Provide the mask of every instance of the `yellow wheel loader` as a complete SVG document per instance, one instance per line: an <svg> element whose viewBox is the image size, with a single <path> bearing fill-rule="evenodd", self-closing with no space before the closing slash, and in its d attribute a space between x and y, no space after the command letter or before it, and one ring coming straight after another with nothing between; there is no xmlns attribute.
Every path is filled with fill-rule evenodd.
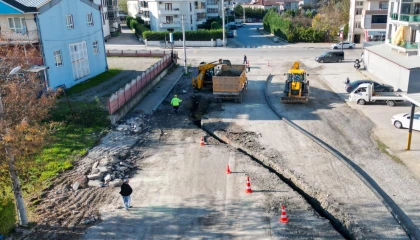
<svg viewBox="0 0 420 240"><path fill-rule="evenodd" d="M214 68L219 65L225 64L229 66L231 66L231 62L228 60L224 60L220 59L217 61L211 62L209 63L201 62L199 66L198 67L199 73L196 78L192 77L192 82L193 88L198 89L206 88L207 89L213 89L212 78L217 73Z"/></svg>
<svg viewBox="0 0 420 240"><path fill-rule="evenodd" d="M287 76L286 83L285 81L284 96L280 98L282 103L308 103L309 97L309 80L307 79L308 73L307 75L305 70L299 68L300 65L299 62L294 62L292 68L286 73L283 75Z"/></svg>

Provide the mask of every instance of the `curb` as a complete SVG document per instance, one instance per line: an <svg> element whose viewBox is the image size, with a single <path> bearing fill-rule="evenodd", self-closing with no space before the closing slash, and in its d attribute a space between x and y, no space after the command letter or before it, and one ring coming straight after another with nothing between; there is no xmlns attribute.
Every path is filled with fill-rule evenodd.
<svg viewBox="0 0 420 240"><path fill-rule="evenodd" d="M166 97L167 97L174 87L178 82L180 80L184 73L182 72L181 74L174 82L170 87L167 92L163 95L162 99L158 102L152 110L152 112L155 112L157 109L159 107Z"/></svg>

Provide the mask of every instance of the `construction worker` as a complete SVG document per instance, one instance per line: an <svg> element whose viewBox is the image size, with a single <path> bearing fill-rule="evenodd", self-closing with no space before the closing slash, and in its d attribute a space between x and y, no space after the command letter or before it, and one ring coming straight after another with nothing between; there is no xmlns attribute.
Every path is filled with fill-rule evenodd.
<svg viewBox="0 0 420 240"><path fill-rule="evenodd" d="M247 62L247 57L248 56L244 55L244 60L243 64L246 64Z"/></svg>
<svg viewBox="0 0 420 240"><path fill-rule="evenodd" d="M177 113L178 111L179 106L182 101L183 100L179 99L177 95L174 95L174 97L171 101L171 104L173 107L174 112Z"/></svg>

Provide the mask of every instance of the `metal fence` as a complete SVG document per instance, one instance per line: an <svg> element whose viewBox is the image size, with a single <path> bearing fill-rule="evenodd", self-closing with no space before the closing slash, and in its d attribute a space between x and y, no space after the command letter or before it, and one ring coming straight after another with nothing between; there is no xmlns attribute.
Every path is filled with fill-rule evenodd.
<svg viewBox="0 0 420 240"><path fill-rule="evenodd" d="M108 108L110 116L123 106L140 91L146 86L164 69L171 63L171 55L166 55L160 60L152 66L147 69L146 71L139 75L134 79L133 79L122 88L116 92L112 94L108 101Z"/></svg>
<svg viewBox="0 0 420 240"><path fill-rule="evenodd" d="M163 57L171 54L171 51L148 50L147 50L108 50L106 51L107 57ZM177 55L177 53L175 50L174 52L174 56L176 59Z"/></svg>

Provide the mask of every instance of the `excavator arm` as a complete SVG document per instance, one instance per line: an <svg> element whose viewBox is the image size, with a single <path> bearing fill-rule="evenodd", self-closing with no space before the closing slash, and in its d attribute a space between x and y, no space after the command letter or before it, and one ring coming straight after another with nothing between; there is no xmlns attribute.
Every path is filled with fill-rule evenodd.
<svg viewBox="0 0 420 240"><path fill-rule="evenodd" d="M207 71L219 65L224 64L231 66L231 62L229 60L225 60L219 59L220 60L208 63L201 63L198 67L199 72L196 78L192 77L192 82L193 88L199 89L203 88L205 75Z"/></svg>

